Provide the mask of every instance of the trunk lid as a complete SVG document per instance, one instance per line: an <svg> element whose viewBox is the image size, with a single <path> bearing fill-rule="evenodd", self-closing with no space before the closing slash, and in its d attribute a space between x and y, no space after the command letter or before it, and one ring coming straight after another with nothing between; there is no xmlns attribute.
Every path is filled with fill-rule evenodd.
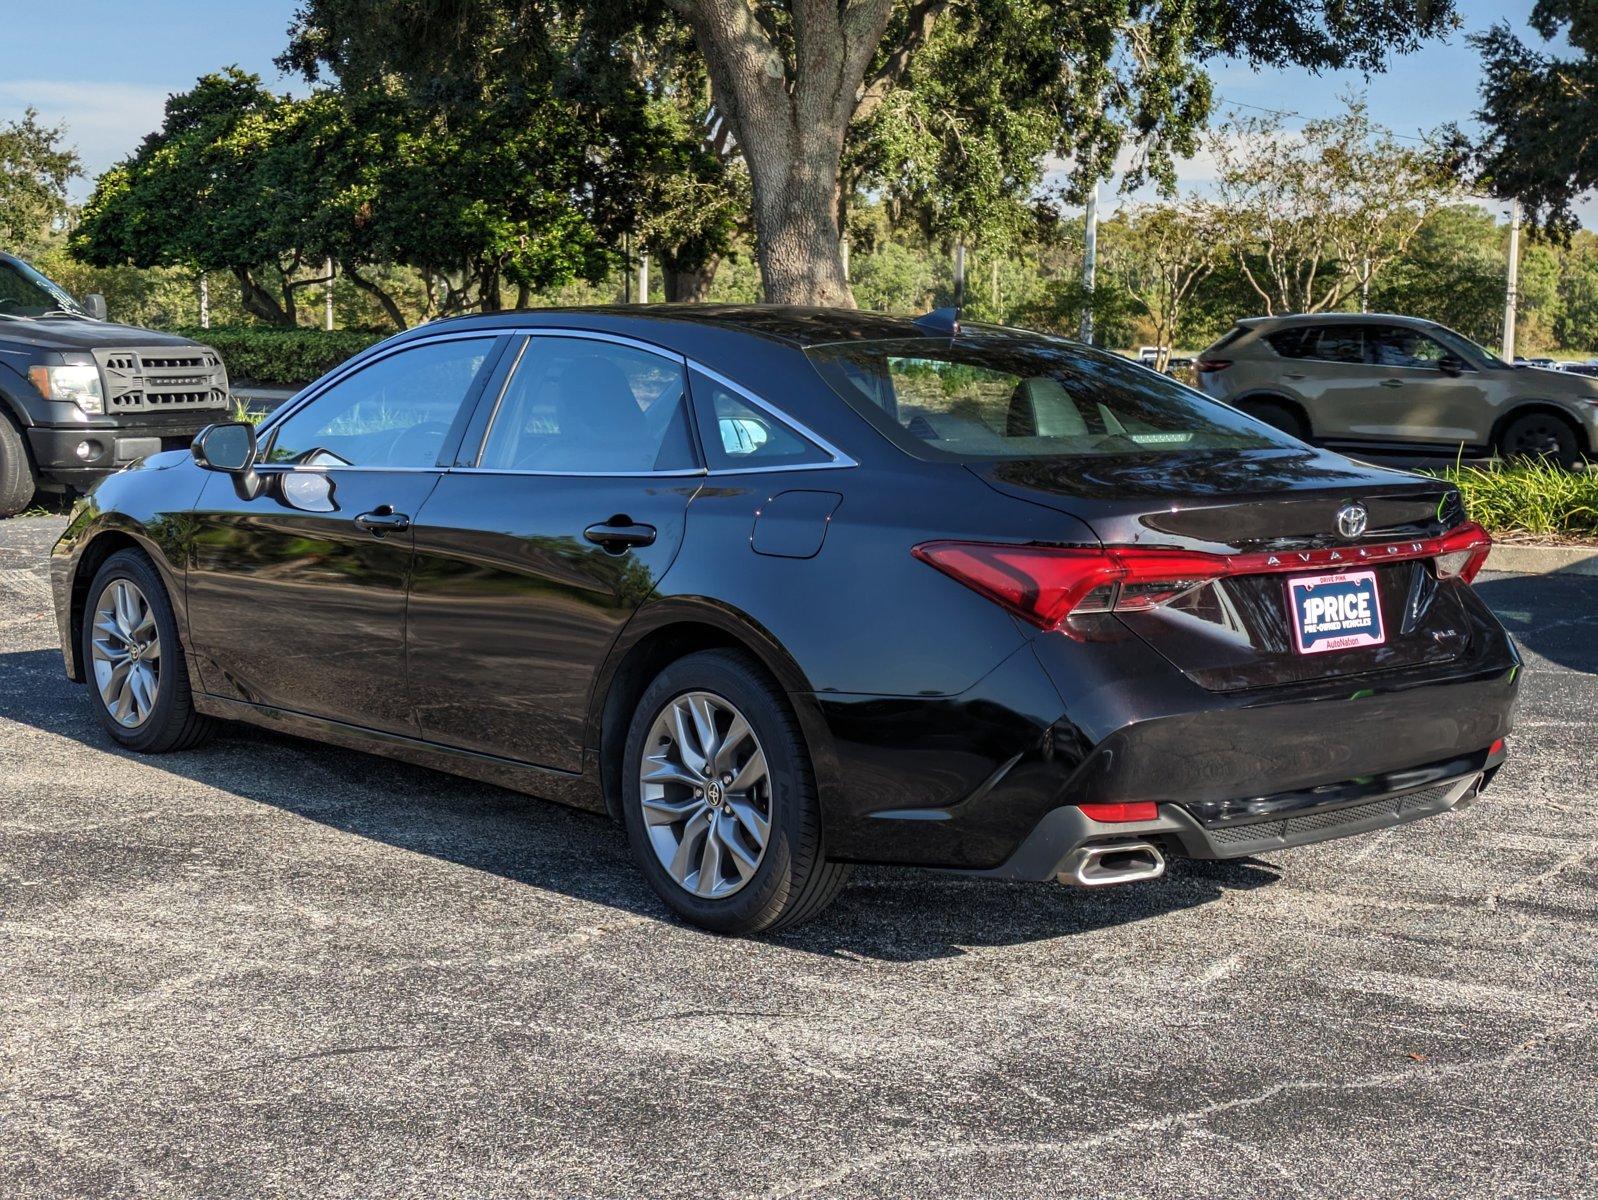
<svg viewBox="0 0 1598 1200"><path fill-rule="evenodd" d="M1381 562L1384 549L1438 536L1464 517L1457 492L1444 481L1369 466L1308 448L1184 455L1144 455L1015 460L973 464L968 467L997 491L1086 521L1105 545L1178 548L1222 555L1270 554L1289 566L1296 556L1303 570L1237 575L1215 580L1158 609L1115 614L1117 619L1196 683L1210 690L1228 691L1305 682L1450 661L1466 649L1468 624L1454 583L1439 583L1428 561ZM1288 580L1365 569L1374 572L1383 638L1381 644L1307 654L1298 652ZM1339 532L1338 514L1356 503L1369 514L1364 532L1352 538Z"/></svg>

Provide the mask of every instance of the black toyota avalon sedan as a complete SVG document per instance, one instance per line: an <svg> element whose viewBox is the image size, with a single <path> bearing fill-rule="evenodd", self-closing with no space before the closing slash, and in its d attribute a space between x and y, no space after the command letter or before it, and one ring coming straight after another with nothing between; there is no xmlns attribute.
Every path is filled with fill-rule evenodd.
<svg viewBox="0 0 1598 1200"><path fill-rule="evenodd" d="M432 324L376 345L307 389L258 428L225 423L108 479L82 504L55 551L53 578L66 664L111 737L138 752L192 748L225 718L405 759L607 813L623 823L642 872L669 907L707 929L744 934L789 925L820 912L860 861L1095 887L1157 878L1171 857L1230 858L1376 829L1464 806L1499 768L1518 683L1516 648L1469 585L1490 546L1446 482L1366 466L1312 447L1128 361L1072 342L1004 328L821 309L669 307L511 313Z"/></svg>

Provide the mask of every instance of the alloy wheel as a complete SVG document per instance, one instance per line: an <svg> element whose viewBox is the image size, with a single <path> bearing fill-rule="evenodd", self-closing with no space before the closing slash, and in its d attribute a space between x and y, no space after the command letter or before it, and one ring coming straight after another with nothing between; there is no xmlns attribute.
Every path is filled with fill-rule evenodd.
<svg viewBox="0 0 1598 1200"><path fill-rule="evenodd" d="M772 825L771 787L765 753L747 719L727 699L703 690L676 696L658 714L646 739L639 777L642 813L649 840L662 866L678 886L701 899L720 899L738 892L753 877L764 856Z"/></svg>
<svg viewBox="0 0 1598 1200"><path fill-rule="evenodd" d="M133 730L148 721L157 701L161 680L161 643L154 613L147 597L131 579L113 579L101 593L94 610L91 638L91 654L95 683L104 706L118 724Z"/></svg>
<svg viewBox="0 0 1598 1200"><path fill-rule="evenodd" d="M1560 437L1561 429L1550 421L1532 421L1521 425L1508 449L1509 457L1558 457L1561 452Z"/></svg>

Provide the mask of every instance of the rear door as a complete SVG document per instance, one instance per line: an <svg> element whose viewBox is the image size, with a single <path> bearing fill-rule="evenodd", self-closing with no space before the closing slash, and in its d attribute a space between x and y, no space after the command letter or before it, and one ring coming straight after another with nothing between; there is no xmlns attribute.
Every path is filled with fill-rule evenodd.
<svg viewBox="0 0 1598 1200"><path fill-rule="evenodd" d="M415 734L404 662L405 596L412 558L412 523L441 476L440 457L452 458L467 412L503 339L478 335L440 338L404 346L331 384L266 432L258 493L241 498L231 477L211 473L192 515L194 548L187 586L190 643L208 691L221 696L402 734Z"/></svg>
<svg viewBox="0 0 1598 1200"><path fill-rule="evenodd" d="M681 543L688 502L702 475L690 421L683 358L658 348L610 337L566 332L528 335L507 355L508 378L480 404L456 467L444 475L417 517L408 627L410 676L422 735L432 741L565 771L581 770L588 703L595 677L620 630L669 568Z"/></svg>

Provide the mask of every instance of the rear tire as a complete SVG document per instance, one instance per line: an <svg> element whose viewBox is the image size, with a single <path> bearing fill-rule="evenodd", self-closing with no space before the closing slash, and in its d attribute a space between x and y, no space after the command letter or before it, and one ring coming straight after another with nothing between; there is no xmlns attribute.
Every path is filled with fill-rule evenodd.
<svg viewBox="0 0 1598 1200"><path fill-rule="evenodd" d="M1294 411L1283 404L1267 401L1242 402L1239 407L1247 414L1262 422L1303 441L1308 441L1311 436L1311 431L1306 421Z"/></svg>
<svg viewBox="0 0 1598 1200"><path fill-rule="evenodd" d="M698 651L668 666L643 693L631 722L624 751L623 809L629 840L642 872L662 900L688 922L716 933L738 935L781 929L815 917L838 895L852 870L848 864L827 862L813 771L795 717L781 691L752 657L735 650ZM757 754L763 757L764 771L746 790L737 786ZM700 737L691 718L696 707L712 732ZM695 767L707 748L713 763L704 771ZM756 828L763 822L766 828L756 862ZM645 774L662 778L646 785Z"/></svg>
<svg viewBox="0 0 1598 1200"><path fill-rule="evenodd" d="M1504 460L1535 459L1554 462L1566 470L1573 470L1584 461L1577 434L1568 422L1551 413L1534 412L1514 420L1504 429L1498 448Z"/></svg>
<svg viewBox="0 0 1598 1200"><path fill-rule="evenodd" d="M168 594L155 567L143 553L129 549L112 554L97 572L88 593L78 640L93 711L113 740L133 751L151 754L190 749L213 734L216 723L195 711L185 657ZM121 688L130 675L136 675L136 687ZM136 643L141 647L136 655L123 652Z"/></svg>
<svg viewBox="0 0 1598 1200"><path fill-rule="evenodd" d="M10 517L26 509L32 500L36 490L36 484L21 433L5 413L0 413L0 518Z"/></svg>

